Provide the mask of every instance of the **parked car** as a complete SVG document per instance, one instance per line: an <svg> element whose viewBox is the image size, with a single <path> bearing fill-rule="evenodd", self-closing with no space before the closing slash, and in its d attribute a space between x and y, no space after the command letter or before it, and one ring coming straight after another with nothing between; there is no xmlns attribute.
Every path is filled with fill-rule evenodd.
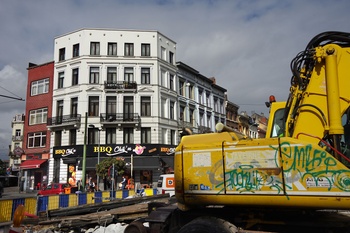
<svg viewBox="0 0 350 233"><path fill-rule="evenodd" d="M38 195L46 195L69 194L70 192L70 185L67 183L52 183L48 185L40 190L39 189Z"/></svg>

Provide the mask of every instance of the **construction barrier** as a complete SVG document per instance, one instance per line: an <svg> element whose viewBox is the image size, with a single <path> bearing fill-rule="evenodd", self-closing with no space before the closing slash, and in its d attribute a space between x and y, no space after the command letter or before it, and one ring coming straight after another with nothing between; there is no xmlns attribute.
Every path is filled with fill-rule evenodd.
<svg viewBox="0 0 350 233"><path fill-rule="evenodd" d="M97 203L106 202L117 199L122 199L126 198L130 196L135 196L136 194L134 190L118 190L116 191L103 191L83 193L75 193L55 195L43 196L24 198L11 199L7 200L0 200L0 223L12 222L13 218L16 208L20 205L24 205L25 209L25 214L28 216L38 216L40 212L45 212L51 210L82 205L87 204L92 204ZM157 189L144 189L146 196L151 196L157 194Z"/></svg>

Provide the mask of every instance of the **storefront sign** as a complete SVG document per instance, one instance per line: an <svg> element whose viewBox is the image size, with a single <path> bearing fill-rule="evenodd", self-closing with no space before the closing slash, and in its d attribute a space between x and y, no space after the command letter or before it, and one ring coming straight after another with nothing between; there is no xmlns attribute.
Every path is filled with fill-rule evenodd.
<svg viewBox="0 0 350 233"><path fill-rule="evenodd" d="M120 156L128 156L132 155L137 156L145 156L143 155L152 156L160 156L164 155L165 156L174 155L175 151L175 146L168 145L162 144L129 144L127 145L118 144L107 145L99 145L101 146L93 145L86 145L86 157L96 157L100 152L100 156L107 156L111 157ZM83 145L77 145L73 147L71 146L53 147L53 154L54 158L71 157L69 156L76 157L83 157Z"/></svg>

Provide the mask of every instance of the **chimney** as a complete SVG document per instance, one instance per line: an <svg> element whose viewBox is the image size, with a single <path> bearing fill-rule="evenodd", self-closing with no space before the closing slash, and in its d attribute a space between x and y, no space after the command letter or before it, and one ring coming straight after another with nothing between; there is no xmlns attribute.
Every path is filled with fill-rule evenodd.
<svg viewBox="0 0 350 233"><path fill-rule="evenodd" d="M216 78L214 77L210 77L212 78L208 78L214 83L212 84L216 84Z"/></svg>

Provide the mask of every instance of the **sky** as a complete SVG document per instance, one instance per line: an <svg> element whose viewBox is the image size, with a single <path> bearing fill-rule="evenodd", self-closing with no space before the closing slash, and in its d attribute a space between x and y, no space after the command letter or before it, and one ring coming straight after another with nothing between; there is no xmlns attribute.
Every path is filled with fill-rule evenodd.
<svg viewBox="0 0 350 233"><path fill-rule="evenodd" d="M0 159L8 160L8 149L12 136L11 121L15 115L25 113L25 101L12 99L3 96L26 99L28 62L39 64L53 61L54 38L83 28L129 29L140 30L157 30L177 43L176 59L192 67L208 78L215 77L218 85L226 88L229 100L239 106L239 112L245 111L249 114L254 112L268 116L268 110L264 103L273 94L278 101L286 100L289 93L291 75L290 62L300 51L304 50L309 41L318 34L327 31L337 31L350 32L350 1L346 0L150 0L62 0L58 1L42 0L10 0L1 2L0 13Z"/></svg>

